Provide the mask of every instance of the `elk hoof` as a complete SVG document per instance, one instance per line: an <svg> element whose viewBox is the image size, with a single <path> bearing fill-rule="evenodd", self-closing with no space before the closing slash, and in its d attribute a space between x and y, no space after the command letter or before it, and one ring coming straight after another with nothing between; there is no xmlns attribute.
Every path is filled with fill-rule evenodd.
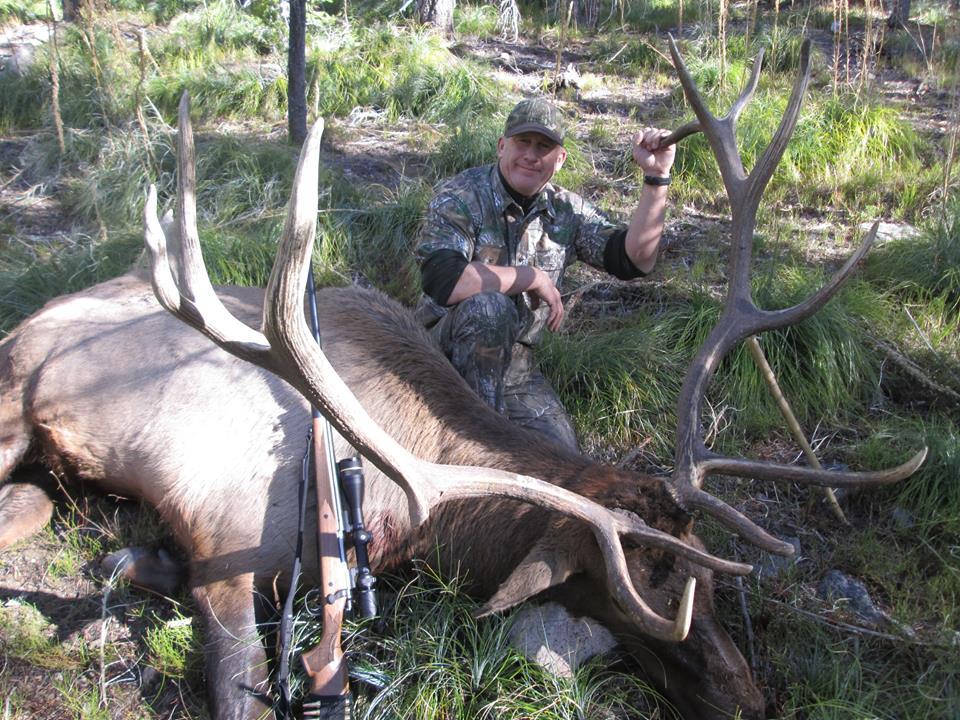
<svg viewBox="0 0 960 720"><path fill-rule="evenodd" d="M44 527L50 520L53 510L53 504L44 490L32 484L22 483L13 483L0 486L0 551L11 546L20 540L28 537Z"/></svg>
<svg viewBox="0 0 960 720"><path fill-rule="evenodd" d="M139 588L165 596L173 595L182 586L185 574L184 568L165 551L161 549L155 552L142 547L128 547L113 553L102 560L99 567L101 576L105 578L124 578Z"/></svg>

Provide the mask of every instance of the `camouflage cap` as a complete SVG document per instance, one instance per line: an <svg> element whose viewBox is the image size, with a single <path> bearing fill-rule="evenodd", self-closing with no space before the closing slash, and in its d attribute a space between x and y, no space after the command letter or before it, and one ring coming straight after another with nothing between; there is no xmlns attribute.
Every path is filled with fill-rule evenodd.
<svg viewBox="0 0 960 720"><path fill-rule="evenodd" d="M547 137L559 145L563 145L565 137L565 128L562 115L559 109L545 100L538 98L522 100L513 109L508 116L505 125L503 136L508 138L524 132L537 132Z"/></svg>

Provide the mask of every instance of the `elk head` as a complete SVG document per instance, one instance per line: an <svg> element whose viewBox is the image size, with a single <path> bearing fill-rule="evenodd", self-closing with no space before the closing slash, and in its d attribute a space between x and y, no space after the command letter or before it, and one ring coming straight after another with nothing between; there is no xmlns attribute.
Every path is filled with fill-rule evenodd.
<svg viewBox="0 0 960 720"><path fill-rule="evenodd" d="M230 315L214 293L203 264L196 225L195 162L187 96L182 99L179 113L178 174L180 259L173 264L167 256L166 238L156 216L156 190L151 188L145 211L145 233L155 294L165 308L212 339L225 350L277 374L304 395L354 447L404 491L413 525L425 523L435 505L453 500L494 496L535 504L563 517L571 532L592 533L596 557L592 571L609 590L605 620L655 649L649 667L669 684L675 672L698 686L690 695L689 717L731 715L739 705L752 717L762 717L764 703L741 656L712 615L712 571L743 576L753 567L710 555L690 531L692 512L702 510L764 550L790 556L792 547L767 533L732 507L701 489L705 478L712 473L832 486L873 485L893 482L912 474L925 458L925 450L898 468L877 472L829 472L722 457L707 449L702 438L700 410L704 394L721 359L740 341L759 332L799 322L827 302L848 277L873 240L874 232L826 286L796 307L771 312L757 309L750 296L750 255L759 200L792 134L809 76L809 43L803 47L801 72L777 133L750 175L745 174L735 142L735 122L756 88L761 64L759 56L747 87L724 119L713 118L700 97L671 38L671 51L685 92L699 119L674 133L670 142L700 130L705 133L716 155L731 204L733 218L728 298L724 313L689 368L680 397L675 469L671 479L662 483L674 512L683 517L666 533L615 503L610 507L542 480L496 469L432 464L414 457L369 417L314 341L303 315L303 297L314 239L318 193L318 162L322 120L315 124L303 146L277 256L268 285L261 333ZM522 563L487 604L490 611L513 604L525 575L539 559L533 554ZM650 573L662 561L671 565L665 580Z"/></svg>

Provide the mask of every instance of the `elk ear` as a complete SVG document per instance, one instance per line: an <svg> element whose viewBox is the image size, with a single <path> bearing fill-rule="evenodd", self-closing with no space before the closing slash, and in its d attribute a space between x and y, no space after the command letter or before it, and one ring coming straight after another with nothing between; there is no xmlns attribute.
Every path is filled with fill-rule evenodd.
<svg viewBox="0 0 960 720"><path fill-rule="evenodd" d="M505 611L547 589L559 585L584 567L582 553L584 548L593 547L589 537L589 531L575 523L563 522L544 534L493 595L475 615L481 618L492 613Z"/></svg>

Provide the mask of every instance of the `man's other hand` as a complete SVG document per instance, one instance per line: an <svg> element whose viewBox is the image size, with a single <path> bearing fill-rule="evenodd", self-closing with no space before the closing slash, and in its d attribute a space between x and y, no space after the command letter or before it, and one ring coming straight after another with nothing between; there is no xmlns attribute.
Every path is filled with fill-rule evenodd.
<svg viewBox="0 0 960 720"><path fill-rule="evenodd" d="M661 140L669 135L670 131L662 129L648 127L641 132L636 134L633 140L633 159L646 175L664 177L669 175L675 158L675 145L660 147Z"/></svg>
<svg viewBox="0 0 960 720"><path fill-rule="evenodd" d="M526 291L529 296L531 308L535 310L544 302L549 308L549 315L547 321L547 327L555 333L559 330L564 314L564 309L560 293L548 275L538 268L528 268L535 271L535 278Z"/></svg>

